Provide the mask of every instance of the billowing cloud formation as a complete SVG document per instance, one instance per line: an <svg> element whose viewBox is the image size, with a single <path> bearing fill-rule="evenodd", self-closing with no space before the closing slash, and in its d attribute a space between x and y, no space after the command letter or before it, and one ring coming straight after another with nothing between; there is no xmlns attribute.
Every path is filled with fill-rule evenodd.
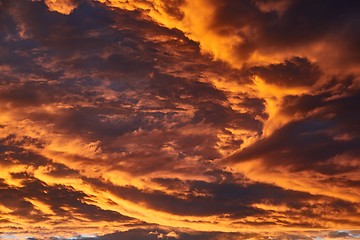
<svg viewBox="0 0 360 240"><path fill-rule="evenodd" d="M358 49L359 31L359 1L305 1L301 0L265 1L161 0L147 1L93 0L71 1L20 1L0 0L0 239L61 239L75 237L79 239L268 239L359 238L359 213L360 117L357 108L360 102Z"/></svg>
<svg viewBox="0 0 360 240"><path fill-rule="evenodd" d="M45 0L46 5L48 5L49 9L53 11L56 11L63 14L70 14L76 7L76 2L73 0Z"/></svg>

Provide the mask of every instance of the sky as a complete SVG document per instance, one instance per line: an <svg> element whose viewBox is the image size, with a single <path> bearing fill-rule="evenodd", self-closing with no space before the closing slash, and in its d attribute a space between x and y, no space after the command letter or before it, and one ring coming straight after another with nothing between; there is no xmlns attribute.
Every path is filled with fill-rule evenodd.
<svg viewBox="0 0 360 240"><path fill-rule="evenodd" d="M360 239L360 1L353 0L0 0L0 239L51 240L79 239L96 240L182 239L186 240L291 239Z"/></svg>

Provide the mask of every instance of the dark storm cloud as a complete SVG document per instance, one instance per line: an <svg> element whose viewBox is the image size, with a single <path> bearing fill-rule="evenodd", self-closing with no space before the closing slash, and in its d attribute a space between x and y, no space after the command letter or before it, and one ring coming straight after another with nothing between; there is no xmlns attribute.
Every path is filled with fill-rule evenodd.
<svg viewBox="0 0 360 240"><path fill-rule="evenodd" d="M358 138L347 141L336 140L324 132L332 127L331 122L313 119L301 121L293 122L288 124L276 131L269 137L260 141L253 145L231 156L230 159L235 162L239 162L254 159L259 157L263 159L263 163L269 166L289 166L292 171L312 170L331 175L336 173L349 172L357 170L356 166L338 164L326 161L337 155L348 153L351 156L356 157L360 143Z"/></svg>
<svg viewBox="0 0 360 240"><path fill-rule="evenodd" d="M307 1L296 0L292 2L291 0L288 8L280 18L273 18L269 25L264 24L266 31L264 33L265 39L269 40L273 43L277 43L278 46L289 46L313 41L329 34L341 33L345 35L356 29L358 17L356 13L360 7L359 2L352 0L340 1L327 1L325 6L323 1L318 0L314 1L307 0ZM269 13L267 20L274 13ZM345 25L348 28L344 29Z"/></svg>
<svg viewBox="0 0 360 240"><path fill-rule="evenodd" d="M3 62L18 68L23 68L26 73L40 74L42 70L52 72L53 76L44 76L47 78L59 80L64 74L71 77L71 72L78 73L77 78L82 78L95 73L99 74L110 75L114 78L121 78L125 81L124 77L141 78L153 70L153 59L146 55L152 52L143 51L146 44L143 38L131 30L132 26L141 27L149 27L150 25L135 19L136 13L125 12L124 16L111 12L95 3L84 1L71 15L67 16L53 12L49 12L43 2L35 2L23 1L22 3L16 2L9 2L8 19L15 25L14 29L21 29L22 33L18 32L12 33L14 41L4 41L6 53L10 56L4 56ZM119 22L127 25L122 29L116 29L115 24L120 27ZM160 28L155 25L151 25L153 29ZM90 70L85 72L80 70L85 68ZM146 48L151 48L151 42ZM25 35L20 38L19 34Z"/></svg>
<svg viewBox="0 0 360 240"><path fill-rule="evenodd" d="M179 8L187 2L184 0L161 0L161 1L165 8L165 11L170 15L174 17L179 20L182 20L184 17L184 13Z"/></svg>
<svg viewBox="0 0 360 240"><path fill-rule="evenodd" d="M202 73L210 70L206 65L210 58L200 56L199 46L185 37L180 31L167 29L150 22L140 19L138 13L124 11L120 14L113 12L95 3L81 3L69 17L47 10L42 2L26 2L22 4L9 2L11 23L21 27L21 31L11 32L11 40L2 39L7 51L2 60L9 68L6 74L13 77L14 83L10 85L7 81L2 80L1 99L8 111L20 111L19 119L26 119L42 126L53 126L57 133L83 137L90 141L101 140L100 147L105 154L122 153L123 158L108 159L108 164L115 169L120 161L130 166L124 169L129 173L143 174L153 171L173 168L186 157L199 158L204 161L215 159L221 156L215 149L217 141L216 132L182 135L180 129L187 126L208 125L224 131L226 127L238 127L259 132L262 124L250 113L238 113L229 107L226 93L216 88L208 82L199 81ZM69 186L58 185L50 186L32 176L30 173L10 172L12 178L22 180L24 186L14 189L19 199L29 198L43 202L57 215L65 219L76 219L76 214L94 221L129 221L127 217L85 202L90 196ZM129 200L148 204L150 208L166 211L173 214L205 216L227 212L240 217L262 213L263 211L244 204L231 204L222 207L221 198L204 205L202 198L185 200L160 192L145 193L135 187L117 187L110 185L120 197L126 196ZM2 140L2 148L7 152L5 164L22 164L36 168L43 167L48 169L46 175L58 178L80 178L78 171L26 149L27 145L43 148L46 143L36 139L22 140L20 136L10 136ZM114 144L120 136L128 135L139 129L145 131L160 130L160 134L142 140L136 136L137 149L126 149L127 141L124 137L124 146ZM175 141L174 147L179 153L177 158L159 154L165 143ZM25 215L36 207L24 199L17 215ZM228 70L230 74L238 74L219 62L221 68L214 70L215 75ZM146 38L161 34L166 41L159 43ZM39 222L51 219L48 215L37 212L40 217ZM43 111L44 106L54 107L56 111ZM57 110L58 103L69 107ZM187 74L182 74L182 67L187 68ZM183 60L194 58L193 64ZM113 98L106 98L109 93L113 94ZM236 148L241 142L233 142ZM208 63L216 67L217 63L212 62ZM63 207L72 209L67 212ZM220 115L224 121L218 121ZM260 108L264 103L258 102ZM85 163L88 159L81 157ZM181 171L186 172L189 167Z"/></svg>
<svg viewBox="0 0 360 240"><path fill-rule="evenodd" d="M122 154L122 158L109 158L108 163L115 169L125 170L133 174L143 174L164 169L177 169L182 172L191 171L191 167L182 168L178 165L185 157L198 158L204 161L213 160L222 156L216 149L218 131L233 136L226 128L239 128L261 134L262 123L257 119L258 114L264 116L264 102L260 99L252 98L250 107L248 97L239 95L243 103L249 110L241 114L229 106L227 92L218 89L201 76L203 72L222 75L225 73L238 80L241 72L233 70L223 63L211 62L209 58L201 56L199 46L185 37L182 32L158 26L152 22L141 19L139 13L125 11L113 12L98 4L84 1L68 16L48 11L41 2L21 4L12 3L13 20L18 24L22 24L29 37L12 41L13 48L18 49L18 60L7 63L16 68L18 65L25 66L34 58L37 66L28 72L37 78L43 78L43 71L53 75L49 78L53 81L30 81L25 73L23 77L12 73L23 82L14 84L9 88L5 82L1 101L17 109L33 107L24 117L45 126L53 125L58 133L85 138L90 141L100 141L98 146L104 154ZM181 129L199 125L211 125L215 130L210 133L183 134ZM57 111L42 111L43 104L54 105L60 104L71 106ZM140 129L144 131L144 141L139 138L119 138ZM174 148L179 154L175 157L162 150L169 142L174 142ZM229 150L238 148L243 141L232 139L223 149ZM137 141L137 149L129 149L125 146L130 142ZM166 39L161 42L148 39L159 35ZM153 136L147 133L158 129L162 132ZM110 93L114 96L110 99L105 97ZM34 11L38 14L28 14ZM122 167L117 166L122 161ZM53 174L59 174L54 169Z"/></svg>
<svg viewBox="0 0 360 240"><path fill-rule="evenodd" d="M148 207L158 210L178 215L189 216L205 216L226 214L230 214L239 218L263 213L263 211L246 205L242 202L232 203L229 200L225 205L221 200L221 196L217 199L210 196L204 197L190 196L186 199L179 198L160 191L149 192L145 192L134 187L125 187L115 186L109 183L105 183L95 179L85 179L88 181L98 187L110 190L120 197L131 201L145 204ZM198 189L201 190L207 191L207 189ZM223 200L227 200L225 195Z"/></svg>
<svg viewBox="0 0 360 240"><path fill-rule="evenodd" d="M50 219L45 216L39 211L35 209L33 205L28 201L23 198L28 197L27 195L17 189L12 188L9 186L2 186L1 189L0 203L8 208L12 210L11 214L20 217L24 216L28 216L31 221L36 222L44 221ZM14 199L18 199L15 202Z"/></svg>
<svg viewBox="0 0 360 240"><path fill-rule="evenodd" d="M356 214L358 206L353 203L324 196L318 195L314 195L304 192L288 190L268 184L258 183L237 184L232 182L216 183L212 183L201 181L182 181L178 179L153 179L153 181L160 184L169 189L180 191L177 195L169 195L164 192L158 191L145 191L132 187L125 187L115 186L108 182L103 182L96 179L87 179L83 179L92 184L97 188L110 191L122 198L134 202L141 203L149 208L178 215L191 216L207 216L216 215L235 220L243 219L249 216L256 216L260 218L253 224L296 226L307 227L305 228L323 227L322 223L307 222L306 218L317 218L321 219L321 214L325 214L331 212L338 212L342 214ZM297 220L297 222L289 221L285 221L280 218L274 217L273 222L267 222L265 216L271 216L275 212L252 207L253 204L268 204L277 206L284 205L290 209L284 213L293 216L293 220ZM251 221L246 220L241 223L251 224ZM327 220L336 222L336 218ZM353 221L349 221L350 224L355 224Z"/></svg>
<svg viewBox="0 0 360 240"><path fill-rule="evenodd" d="M194 106L197 110L191 123L198 123L200 122L209 123L215 127L222 128L230 127L239 128L255 131L261 131L262 123L255 119L255 114L239 113L231 108L227 103L227 97L225 92L219 90L212 85L207 83L195 81L189 81L185 79L172 77L168 75L155 75L152 82L150 92L157 96L163 97L171 104L178 103L195 105ZM254 102L254 106L261 108L262 102Z"/></svg>
<svg viewBox="0 0 360 240"><path fill-rule="evenodd" d="M101 221L126 221L131 219L116 212L102 209L95 205L86 203L84 199L90 197L80 191L78 191L71 187L63 185L48 185L34 177L31 169L28 169L27 172L10 172L11 178L15 180L20 180L22 186L17 187L8 185L3 180L1 186L0 203L11 210L11 215L15 215L22 218L25 217L32 221L37 222L52 220L51 215L46 214L35 208L30 200L37 200L49 205L50 209L59 217L70 219L75 218L74 214L80 214L84 217L92 220ZM4 139L1 139L0 144L1 153L0 157L1 159L0 166L15 166L19 164L24 165L28 168L31 166L35 168L42 167L47 167L49 170L48 175L58 177L79 176L79 172L59 163L55 163L51 160L45 157L25 149L22 147L37 141L30 139L16 139L16 136L10 136ZM68 211L64 210L63 207L73 209Z"/></svg>
<svg viewBox="0 0 360 240"><path fill-rule="evenodd" d="M52 69L54 82L29 82L18 84L4 90L2 97L4 102L9 102L14 106L28 106L32 102L34 106L59 102L79 106L63 111L61 115L51 115L37 111L29 115L30 119L52 123L56 123L59 128L71 132L91 132L96 140L109 135L118 136L127 132L131 132L141 127L149 130L163 127L170 114L161 113L165 108L174 111L188 109L180 109L175 105L180 104L193 105L197 111L192 121L187 124L208 123L222 129L229 127L239 127L260 132L262 124L252 114L238 113L228 107L226 94L208 83L200 82L161 73L161 71L173 68L175 61L183 61L188 56L196 54L194 69L190 73L200 75L200 71L208 71L207 67L196 62L201 60L198 47L183 36L181 32L164 28L137 18L136 12L125 12L121 15L111 12L95 3L83 3L69 16L47 11L41 2L32 3L27 2L23 5L12 3L13 19L19 24L23 24L31 39L14 41L14 47L19 51L18 60L6 63L14 67L29 66L28 62L38 58L36 68L29 71L41 79L41 71ZM191 47L184 52L183 48L178 48L179 41L170 40L162 44L145 40L143 35L149 34L149 29L153 32L185 40ZM104 99L102 90L94 90L103 86L103 82L98 79L110 80L109 88L115 91L118 99ZM131 118L125 121L116 122L106 121L104 115L113 115L124 114ZM141 95L142 101L156 102L157 107L141 106L140 111L136 110ZM92 103L94 107L80 107L84 102ZM145 113L144 110L157 110L157 113ZM150 118L158 119L158 123L148 122ZM133 95L126 96L126 91L135 91ZM179 49L184 56L177 54L174 49ZM29 14L28 7L38 14ZM25 40L30 44L26 50ZM90 14L92 19L85 18ZM138 29L137 33L130 28ZM38 29L39 24L44 26ZM47 19L45 25L43 19ZM219 116L223 119L221 123Z"/></svg>
<svg viewBox="0 0 360 240"><path fill-rule="evenodd" d="M200 109L195 115L194 120L196 122L204 121L206 123L210 123L215 126L233 127L233 128L250 130L252 131L261 132L262 127L262 123L249 114L245 113L239 113L235 111L229 107L225 107L220 104L215 104L212 102L205 102L203 103L199 103L198 105Z"/></svg>
<svg viewBox="0 0 360 240"><path fill-rule="evenodd" d="M309 86L315 84L319 78L321 74L319 67L311 63L308 59L304 58L297 57L293 57L292 59L286 60L282 63L278 64L271 64L267 66L261 67L254 67L253 72L262 78L267 82L273 84L289 87L304 86Z"/></svg>
<svg viewBox="0 0 360 240"><path fill-rule="evenodd" d="M112 109L114 108L102 108L96 106L92 107L80 107L63 111L60 115L54 114L55 115L49 114L35 113L30 115L31 119L41 122L53 123L61 130L66 133L73 133L75 130L78 134L82 134L86 136L91 136L95 139L104 139L107 137L113 137L121 135L128 132L131 132L139 128L142 120L137 114L122 108ZM106 121L106 116L111 114L129 114L127 119L120 119L112 121Z"/></svg>
<svg viewBox="0 0 360 240"><path fill-rule="evenodd" d="M353 180L347 179L343 177L331 177L322 181L325 183L329 183L336 186L337 185L343 187L348 187L358 189L360 188L360 181L358 180Z"/></svg>
<svg viewBox="0 0 360 240"><path fill-rule="evenodd" d="M330 59L343 66L344 63L354 66L359 62L358 53L358 44L355 44L360 37L359 28L360 23L358 14L360 7L359 1L353 0L339 1L333 0L324 2L320 0L310 1L312 0L266 1L262 0L254 1L234 1L230 0L224 1L219 1L209 0L210 5L215 7L215 15L209 28L214 31L223 36L232 36L235 34L241 37L243 41L239 43L234 52L235 57L245 60L250 57L252 53L259 52L262 54L279 54L285 53L291 57L291 51L300 52L296 50L319 43L329 44L333 46L323 51L321 55L326 56L323 60L326 61L331 57L329 51L332 49L338 53L339 59ZM308 53L300 50L301 56L307 56L312 54L310 49Z"/></svg>
<svg viewBox="0 0 360 240"><path fill-rule="evenodd" d="M350 76L344 79L333 79L326 84L320 91L318 94L307 94L299 96L289 96L284 99L284 103L283 112L290 115L293 114L298 114L302 115L315 110L319 111L314 117L330 124L333 129L331 129L337 133L347 133L353 138L358 138L360 134L359 122L360 118L359 113L352 110L357 107L360 100L360 96L355 85L357 80Z"/></svg>
<svg viewBox="0 0 360 240"><path fill-rule="evenodd" d="M22 1L20 2L13 2L9 3L13 19L17 24L24 25L24 30L30 39L36 42L41 43L45 46L53 46L55 51L61 49L65 54L69 54L68 50L83 51L97 45L96 41L104 42L109 40L102 40L96 36L96 33L104 34L108 34L110 29L109 26L114 23L111 12L106 11L104 8L96 7L88 1L84 1L76 12L68 16L54 12L50 12L42 1L30 2L32 1ZM89 41L80 42L80 39L85 39ZM94 18L86 18L89 14ZM95 35L91 37L89 33L93 33ZM44 24L43 20L47 20L46 24ZM37 27L41 24L42 28Z"/></svg>
<svg viewBox="0 0 360 240"><path fill-rule="evenodd" d="M339 174L355 174L359 166L346 158L356 159L360 149L359 114L354 112L360 101L355 77L341 78L335 77L320 87L319 81L327 74L321 63L304 54L290 54L280 61L243 69L234 69L224 62L215 61L201 52L201 43L194 42L178 29L170 29L145 16L141 10L112 9L96 1L81 1L69 16L48 9L43 1L2 1L0 5L0 110L4 112L0 117L0 162L0 167L8 170L3 174L8 178L0 182L0 203L10 209L9 216L23 217L34 222L51 222L54 226L68 220L80 224L103 222L116 223L132 228L136 220L109 209L120 207L111 199L106 203L101 202L107 193L128 201L146 211L156 210L177 220L187 218L183 223L192 226L202 217L210 217L197 223L231 227L235 230L245 226L262 227L324 228L330 226L355 226L359 208L358 203L322 195L321 190L316 194L247 179L242 173L235 175L216 165L227 153L239 149L248 136L237 138L245 131L255 141L231 156L231 162L243 162L261 158L264 166L273 168L287 166L290 172L304 171L322 173L321 184L356 189L360 181ZM339 61L357 63L356 48L359 3L354 1L330 1L325 4L318 1L287 1L282 10L264 10L260 6L273 1L223 1L207 0L214 7L215 19L209 19L211 31L230 38L235 33L244 40L236 48L237 57L246 58L259 51L270 54L304 46L333 37L335 42L344 41L340 48ZM270 112L268 99L258 97L256 87L252 81L254 75L260 76L265 82L287 88L298 87L315 88L305 94L285 96L282 102L277 102L281 113L291 120L265 138L261 137ZM160 239L172 239L171 231L147 225L139 220L147 230L132 230L102 237L98 239ZM175 230L182 239L233 239L251 237L261 239L261 235L212 232L191 233ZM186 19L185 12L180 8L187 4L182 0L161 0L163 10L178 22ZM38 210L35 200L43 203L62 220L52 219L53 215ZM68 185L50 184L48 180L69 181ZM306 239L306 236L288 234L287 239ZM133 211L125 206L124 211L136 215L137 209ZM89 194L80 189L84 186L88 187ZM80 186L73 182L82 181Z"/></svg>
<svg viewBox="0 0 360 240"><path fill-rule="evenodd" d="M61 94L62 90L59 88L55 88L45 81L29 81L27 82L14 84L0 91L1 92L0 101L6 104L11 104L12 107L35 107L47 103L53 103ZM3 82L3 87L5 85Z"/></svg>
<svg viewBox="0 0 360 240"><path fill-rule="evenodd" d="M1 187L0 203L11 210L11 214L36 222L40 222L52 219L50 215L37 210L31 202L31 200L35 200L40 201L48 205L53 212L58 216L64 219L76 219L76 213L90 220L101 221L128 221L132 219L122 215L117 212L102 209L95 205L86 203L85 198L89 197L83 192L75 190L74 188L62 185L56 185L50 186L43 182L25 173L12 174L15 179L21 179L23 186L19 187L10 186L5 184ZM65 210L64 208L72 209L70 210ZM13 200L17 198L17 202Z"/></svg>
<svg viewBox="0 0 360 240"><path fill-rule="evenodd" d="M42 143L39 143L37 139L23 138L17 139L15 135L10 135L5 138L0 139L0 148L1 150L0 155L2 159L1 164L13 164L20 163L28 165L43 166L47 164L50 160L43 156L35 153L31 151L28 151L21 146L26 145L36 145L40 144L40 148Z"/></svg>
<svg viewBox="0 0 360 240"><path fill-rule="evenodd" d="M241 103L238 105L242 108L246 109L248 113L252 113L253 114L257 117L259 117L263 119L267 119L268 117L268 113L267 115L265 106L266 102L264 99L252 97L246 97L242 98L239 99L241 99Z"/></svg>
<svg viewBox="0 0 360 240"><path fill-rule="evenodd" d="M338 162L330 160L340 155L346 155L349 159L357 159L359 152L360 142L359 138L360 136L359 125L360 117L358 113L353 111L359 103L360 99L355 86L353 77L349 77L345 79L334 79L328 82L317 91L312 94L294 95L286 96L283 101L282 112L287 115L292 116L302 116L301 120L291 122L277 130L270 136L237 153L229 158L235 162L245 161L257 158L262 158L265 165L272 166L289 166L292 171L312 170L331 175L344 172L352 172L357 170L357 165L346 164L346 160Z"/></svg>
<svg viewBox="0 0 360 240"><path fill-rule="evenodd" d="M63 177L67 177L73 175L77 175L80 173L78 171L70 168L63 164L54 162L53 160L39 154L33 151L26 149L27 146L35 146L41 148L43 147L43 143L36 139L28 137L19 137L15 135L10 135L5 138L0 139L0 156L1 160L0 165L9 166L17 165L18 164L36 168L45 166L49 168L48 174L52 176ZM18 173L11 173L13 177L20 176L22 175L15 175Z"/></svg>

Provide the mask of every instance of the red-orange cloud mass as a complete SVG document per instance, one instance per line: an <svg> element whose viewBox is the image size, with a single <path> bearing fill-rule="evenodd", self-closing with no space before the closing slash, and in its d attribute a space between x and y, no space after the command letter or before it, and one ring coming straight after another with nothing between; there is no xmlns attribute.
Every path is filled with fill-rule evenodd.
<svg viewBox="0 0 360 240"><path fill-rule="evenodd" d="M24 239L29 240L52 239L127 239L184 239L188 240L267 239L360 239L360 78L360 16L360 2L356 0L193 0L17 0L0 0L0 239Z"/></svg>

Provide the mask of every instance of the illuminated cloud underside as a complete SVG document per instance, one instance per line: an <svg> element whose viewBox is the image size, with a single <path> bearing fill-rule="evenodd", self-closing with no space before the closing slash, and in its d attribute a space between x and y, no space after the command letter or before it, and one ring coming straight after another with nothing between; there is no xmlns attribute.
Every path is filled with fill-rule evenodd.
<svg viewBox="0 0 360 240"><path fill-rule="evenodd" d="M0 0L0 239L57 239L74 237L84 239L270 239L360 239L360 117L358 109L360 103L359 78L360 2L356 0L334 1L308 0L223 0L135 0L131 1L113 0L24 0L18 1Z"/></svg>

